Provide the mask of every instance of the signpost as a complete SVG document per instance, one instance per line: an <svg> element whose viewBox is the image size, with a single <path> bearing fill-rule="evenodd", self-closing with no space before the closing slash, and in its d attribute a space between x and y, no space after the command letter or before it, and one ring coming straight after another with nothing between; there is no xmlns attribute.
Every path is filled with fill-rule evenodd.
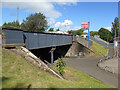
<svg viewBox="0 0 120 90"><path fill-rule="evenodd" d="M90 22L82 22L81 24L81 28L85 29L84 30L88 29L88 42L89 40L89 34Z"/></svg>

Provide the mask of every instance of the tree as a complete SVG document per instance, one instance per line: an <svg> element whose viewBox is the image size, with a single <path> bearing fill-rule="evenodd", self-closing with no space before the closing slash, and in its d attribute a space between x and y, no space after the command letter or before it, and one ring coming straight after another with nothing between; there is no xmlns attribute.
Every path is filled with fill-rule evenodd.
<svg viewBox="0 0 120 90"><path fill-rule="evenodd" d="M56 64L55 65L60 75L61 74L63 77L64 75L64 69L66 66L66 62L62 59L64 58L58 58L58 60Z"/></svg>
<svg viewBox="0 0 120 90"><path fill-rule="evenodd" d="M51 28L47 31L54 31L54 28Z"/></svg>
<svg viewBox="0 0 120 90"><path fill-rule="evenodd" d="M69 30L68 33L72 33L74 35L79 35L79 36L83 34L83 30L79 29L77 30Z"/></svg>
<svg viewBox="0 0 120 90"><path fill-rule="evenodd" d="M21 28L26 31L36 32L43 31L47 30L49 26L48 27L48 23L45 16L43 14L39 13L34 13L36 14L31 14L30 16L25 19L27 20L23 20L23 23L21 24Z"/></svg>
<svg viewBox="0 0 120 90"><path fill-rule="evenodd" d="M56 28L56 31L60 31L59 27L57 30Z"/></svg>
<svg viewBox="0 0 120 90"><path fill-rule="evenodd" d="M98 35L98 32L96 31L92 31L91 34L91 36Z"/></svg>
<svg viewBox="0 0 120 90"><path fill-rule="evenodd" d="M100 36L100 38L104 40L109 42L113 42L113 38L111 32L108 30L104 28L101 28L98 32L98 33Z"/></svg>
<svg viewBox="0 0 120 90"><path fill-rule="evenodd" d="M115 28L116 30L116 37L118 37L119 24L118 18L117 16L114 20L114 22L112 22L112 27L111 32L114 39L115 36Z"/></svg>
<svg viewBox="0 0 120 90"><path fill-rule="evenodd" d="M20 27L20 25L18 21L17 20L15 21L6 23L5 21L4 24L1 26L9 26Z"/></svg>

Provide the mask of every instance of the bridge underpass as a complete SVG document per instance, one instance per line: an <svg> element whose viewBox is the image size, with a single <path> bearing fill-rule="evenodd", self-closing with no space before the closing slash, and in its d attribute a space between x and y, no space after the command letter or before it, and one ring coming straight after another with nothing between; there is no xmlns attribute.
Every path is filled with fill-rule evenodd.
<svg viewBox="0 0 120 90"><path fill-rule="evenodd" d="M35 49L29 50L43 61L45 60L49 62L50 64L51 62L51 55L50 50L51 52L52 47L49 47L45 48ZM57 60L57 59L65 56L72 44L68 45L58 46L55 47L55 51L53 53L54 57L53 55L54 58L54 61Z"/></svg>

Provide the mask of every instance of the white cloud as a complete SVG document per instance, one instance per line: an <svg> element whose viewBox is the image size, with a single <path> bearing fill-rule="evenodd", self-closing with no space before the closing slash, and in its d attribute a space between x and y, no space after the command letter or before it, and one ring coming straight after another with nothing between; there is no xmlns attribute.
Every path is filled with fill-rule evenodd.
<svg viewBox="0 0 120 90"><path fill-rule="evenodd" d="M26 11L31 12L39 12L43 13L46 17L55 18L57 18L61 16L62 14L54 8L53 4L48 2L37 2L39 3L31 2L26 2L28 3L24 2L25 3L19 2L21 3L17 2L5 2L7 3L2 3L2 7L5 8L3 7L8 8L13 8L20 7L18 8L22 9L26 8Z"/></svg>
<svg viewBox="0 0 120 90"><path fill-rule="evenodd" d="M65 4L65 2L71 2L72 3L80 1L81 0L33 0L35 1L31 0L1 0L1 2L63 2L60 4Z"/></svg>
<svg viewBox="0 0 120 90"><path fill-rule="evenodd" d="M68 26L73 24L74 23L70 20L64 20L64 22L57 22L53 27L56 29L60 28L59 29L64 31L65 30L66 31L70 29L70 26Z"/></svg>
<svg viewBox="0 0 120 90"><path fill-rule="evenodd" d="M35 1L31 0L9 0L11 1L7 0L2 0L2 8L15 8L19 7L20 9L24 9L28 12L41 12L42 13L47 17L49 25L54 24L57 17L58 19L61 15L62 17L62 13L61 13L55 9L53 2L55 3L56 1L57 4L68 5L68 3L71 4L69 3L76 5L74 4L78 1L77 0L73 1L75 0L69 0L70 2L65 1L67 0L33 0Z"/></svg>
<svg viewBox="0 0 120 90"><path fill-rule="evenodd" d="M77 2L75 1L80 2L119 2L119 0L34 0L34 2ZM33 0L0 0L3 2L33 2Z"/></svg>
<svg viewBox="0 0 120 90"><path fill-rule="evenodd" d="M105 27L106 29L111 30L111 27Z"/></svg>
<svg viewBox="0 0 120 90"><path fill-rule="evenodd" d="M82 28L80 26L76 26L74 27L70 30L77 30Z"/></svg>
<svg viewBox="0 0 120 90"><path fill-rule="evenodd" d="M54 18L50 18L47 20L49 25L51 25L55 23L55 19Z"/></svg>

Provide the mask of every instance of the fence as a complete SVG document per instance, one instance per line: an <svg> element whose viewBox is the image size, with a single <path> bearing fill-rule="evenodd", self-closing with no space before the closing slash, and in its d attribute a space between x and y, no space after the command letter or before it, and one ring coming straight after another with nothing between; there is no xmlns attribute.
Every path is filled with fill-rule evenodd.
<svg viewBox="0 0 120 90"><path fill-rule="evenodd" d="M93 40L99 44L106 48L108 48L109 44L105 42L95 38L92 36L90 36L90 39Z"/></svg>
<svg viewBox="0 0 120 90"><path fill-rule="evenodd" d="M89 48L89 47L93 45L93 42L91 41L88 42L87 39L80 37L78 37L76 38L77 42L78 42L84 46Z"/></svg>

